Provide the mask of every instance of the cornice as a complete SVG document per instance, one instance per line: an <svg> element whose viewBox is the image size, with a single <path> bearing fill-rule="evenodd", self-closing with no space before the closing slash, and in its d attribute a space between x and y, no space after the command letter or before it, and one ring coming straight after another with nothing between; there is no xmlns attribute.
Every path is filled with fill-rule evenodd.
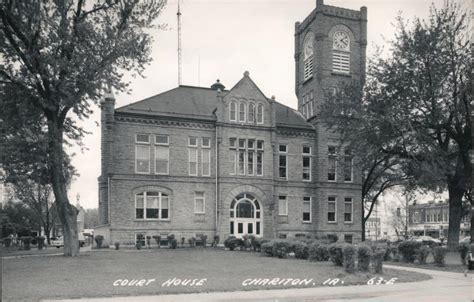
<svg viewBox="0 0 474 302"><path fill-rule="evenodd" d="M184 119L160 119L143 117L126 115L115 115L115 120L119 122L146 124L163 125L173 127L197 128L206 129L215 129L215 122L210 121L204 122L206 121L198 121L200 122Z"/></svg>

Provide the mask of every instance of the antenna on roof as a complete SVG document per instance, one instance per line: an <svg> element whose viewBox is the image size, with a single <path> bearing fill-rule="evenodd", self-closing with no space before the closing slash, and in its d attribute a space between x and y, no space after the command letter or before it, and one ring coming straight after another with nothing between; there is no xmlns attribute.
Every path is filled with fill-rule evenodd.
<svg viewBox="0 0 474 302"><path fill-rule="evenodd" d="M178 0L177 23L178 21L178 85L181 85L181 74L182 70L181 63L181 50L182 52L181 43L181 14L182 16L180 9L180 0Z"/></svg>

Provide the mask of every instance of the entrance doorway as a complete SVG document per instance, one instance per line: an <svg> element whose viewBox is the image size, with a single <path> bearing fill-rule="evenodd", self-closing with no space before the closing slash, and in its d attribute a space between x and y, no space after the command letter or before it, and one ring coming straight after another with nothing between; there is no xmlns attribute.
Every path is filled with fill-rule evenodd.
<svg viewBox="0 0 474 302"><path fill-rule="evenodd" d="M257 199L251 194L246 193L239 195L232 200L230 208L230 234L238 238L241 238L245 235L253 235L256 237L261 237L263 232L262 227L262 212L261 207Z"/></svg>

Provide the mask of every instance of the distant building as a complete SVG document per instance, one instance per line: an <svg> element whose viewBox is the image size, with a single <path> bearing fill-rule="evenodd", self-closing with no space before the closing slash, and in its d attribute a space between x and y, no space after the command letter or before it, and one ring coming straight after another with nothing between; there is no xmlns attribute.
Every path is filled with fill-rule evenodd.
<svg viewBox="0 0 474 302"><path fill-rule="evenodd" d="M433 202L421 204L409 205L409 232L415 236L430 236L436 238L443 237L447 237L449 224L449 204L446 202ZM470 236L470 215L463 217L461 224L460 236Z"/></svg>
<svg viewBox="0 0 474 302"><path fill-rule="evenodd" d="M375 241L381 239L382 237L381 219L380 217L374 218L376 217L371 217L366 221L365 226L365 231L366 235L365 236L366 240L373 241Z"/></svg>

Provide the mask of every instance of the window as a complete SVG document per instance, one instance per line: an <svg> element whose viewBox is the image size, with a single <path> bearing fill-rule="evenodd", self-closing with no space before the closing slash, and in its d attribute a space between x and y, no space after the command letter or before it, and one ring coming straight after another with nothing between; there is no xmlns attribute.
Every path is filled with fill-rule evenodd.
<svg viewBox="0 0 474 302"><path fill-rule="evenodd" d="M141 245L143 248L145 245L145 239L146 237L141 234L137 234L139 233L135 234L135 245ZM141 237L141 238L140 240L138 235L142 235Z"/></svg>
<svg viewBox="0 0 474 302"><path fill-rule="evenodd" d="M245 175L245 153L247 153L243 150L239 150L238 153L238 174L241 175Z"/></svg>
<svg viewBox="0 0 474 302"><path fill-rule="evenodd" d="M198 145L198 138L196 137L189 137L189 141L188 146L191 147L197 147Z"/></svg>
<svg viewBox="0 0 474 302"><path fill-rule="evenodd" d="M287 179L287 164L288 166L287 157L287 145L279 145L279 178L282 179Z"/></svg>
<svg viewBox="0 0 474 302"><path fill-rule="evenodd" d="M328 222L336 222L336 197L334 196L329 196L328 199L328 209L327 216Z"/></svg>
<svg viewBox="0 0 474 302"><path fill-rule="evenodd" d="M248 107L248 122L251 123L255 123L255 105L252 103L250 103Z"/></svg>
<svg viewBox="0 0 474 302"><path fill-rule="evenodd" d="M248 175L253 176L254 174L254 154L256 154L252 151L248 151L248 155L247 164L248 162L247 173Z"/></svg>
<svg viewBox="0 0 474 302"><path fill-rule="evenodd" d="M344 181L347 182L352 182L353 172L353 161L352 154L351 150L347 149L344 152Z"/></svg>
<svg viewBox="0 0 474 302"><path fill-rule="evenodd" d="M287 216L288 214L288 207L287 196L279 196L279 204L278 202L279 208L279 215L282 216Z"/></svg>
<svg viewBox="0 0 474 302"><path fill-rule="evenodd" d="M197 176L198 154L198 149L196 148L188 148L188 153L189 171L189 175L192 176Z"/></svg>
<svg viewBox="0 0 474 302"><path fill-rule="evenodd" d="M258 104L257 107L257 123L259 124L263 124L264 120L264 108L262 104Z"/></svg>
<svg viewBox="0 0 474 302"><path fill-rule="evenodd" d="M263 152L259 151L257 153L257 170L256 172L257 176L263 176Z"/></svg>
<svg viewBox="0 0 474 302"><path fill-rule="evenodd" d="M350 53L338 51L333 51L333 72L342 73L348 74L350 71Z"/></svg>
<svg viewBox="0 0 474 302"><path fill-rule="evenodd" d="M204 192L195 192L194 201L194 210L195 214L204 214L205 212L205 197Z"/></svg>
<svg viewBox="0 0 474 302"><path fill-rule="evenodd" d="M148 134L136 134L136 143L143 144L149 144L150 142L150 138Z"/></svg>
<svg viewBox="0 0 474 302"><path fill-rule="evenodd" d="M302 178L303 176L303 181L311 181L311 147L309 146L303 146L303 154L302 158L303 164L303 173Z"/></svg>
<svg viewBox="0 0 474 302"><path fill-rule="evenodd" d="M344 222L353 222L352 219L353 219L352 215L353 211L353 205L352 198L350 197L345 197L344 202Z"/></svg>
<svg viewBox="0 0 474 302"><path fill-rule="evenodd" d="M248 145L248 149L250 150L254 150L255 148L255 140L253 139L249 139L247 143Z"/></svg>
<svg viewBox="0 0 474 302"><path fill-rule="evenodd" d="M264 146L264 141L260 140L259 140L257 142L257 150L262 150L263 152Z"/></svg>
<svg viewBox="0 0 474 302"><path fill-rule="evenodd" d="M142 145L136 145L135 161L136 163L136 173L150 173L150 146Z"/></svg>
<svg viewBox="0 0 474 302"><path fill-rule="evenodd" d="M202 143L201 146L202 144L202 148L210 148L211 146L211 142L210 138L207 138L205 137L201 139Z"/></svg>
<svg viewBox="0 0 474 302"><path fill-rule="evenodd" d="M158 174L168 174L169 172L169 148L166 146L155 146L155 173Z"/></svg>
<svg viewBox="0 0 474 302"><path fill-rule="evenodd" d="M245 149L246 147L246 140L244 139L239 139L239 149Z"/></svg>
<svg viewBox="0 0 474 302"><path fill-rule="evenodd" d="M202 176L210 176L210 160L211 150L209 149L202 149L201 152L202 152L201 155L202 156L201 161L201 170Z"/></svg>
<svg viewBox="0 0 474 302"><path fill-rule="evenodd" d="M303 44L303 61L304 67L303 80L305 81L313 77L313 56L314 40L314 36L310 31L305 37Z"/></svg>
<svg viewBox="0 0 474 302"><path fill-rule="evenodd" d="M135 137L136 146L135 151L135 173L150 173L150 136L147 134L136 134Z"/></svg>
<svg viewBox="0 0 474 302"><path fill-rule="evenodd" d="M336 181L336 147L334 146L328 146L328 181Z"/></svg>
<svg viewBox="0 0 474 302"><path fill-rule="evenodd" d="M231 149L235 149L236 147L236 138L229 138L229 146Z"/></svg>
<svg viewBox="0 0 474 302"><path fill-rule="evenodd" d="M353 242L353 235L349 234L345 234L344 236L344 240L347 244L348 243L352 244Z"/></svg>
<svg viewBox="0 0 474 302"><path fill-rule="evenodd" d="M303 197L303 222L311 222L312 203L311 197Z"/></svg>
<svg viewBox="0 0 474 302"><path fill-rule="evenodd" d="M245 122L246 116L246 104L242 102L239 105L239 122Z"/></svg>
<svg viewBox="0 0 474 302"><path fill-rule="evenodd" d="M136 211L135 216L136 219L160 219L165 220L169 219L169 196L161 192L148 191L141 193L135 195L135 207Z"/></svg>
<svg viewBox="0 0 474 302"><path fill-rule="evenodd" d="M236 174L237 156L237 151L233 150L231 150L231 157L230 155L231 161L231 170L230 174Z"/></svg>
<svg viewBox="0 0 474 302"><path fill-rule="evenodd" d="M158 145L169 145L169 136L167 135L156 135L155 138L155 143Z"/></svg>
<svg viewBox="0 0 474 302"><path fill-rule="evenodd" d="M236 102L232 101L231 103L230 101L230 108L229 106L230 114L230 121L237 121L236 114L237 109L236 106L237 108Z"/></svg>

